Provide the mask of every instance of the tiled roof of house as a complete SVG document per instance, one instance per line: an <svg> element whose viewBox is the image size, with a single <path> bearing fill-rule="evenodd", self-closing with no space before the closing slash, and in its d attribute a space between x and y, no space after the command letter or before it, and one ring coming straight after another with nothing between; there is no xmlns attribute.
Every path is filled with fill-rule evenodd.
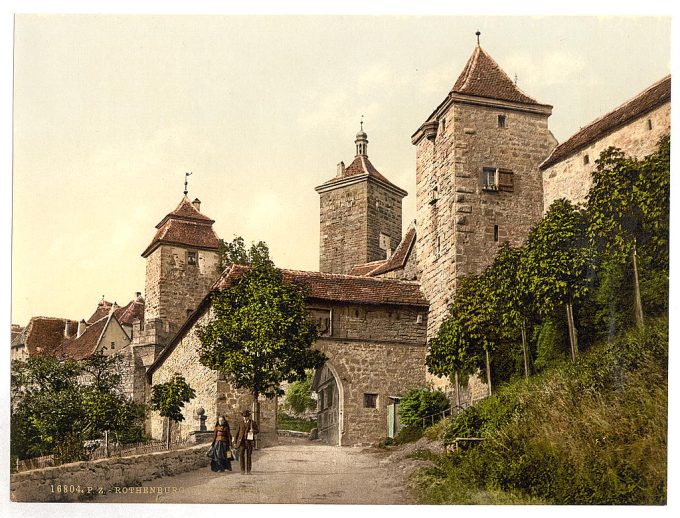
<svg viewBox="0 0 680 518"><path fill-rule="evenodd" d="M283 278L289 282L294 282L306 287L308 300L321 300L331 302L345 302L361 304L412 306L426 308L430 305L421 292L420 283L390 279L375 278L282 269ZM209 307L212 292L229 286L248 270L248 266L232 265L224 271L195 310L187 319L177 333L159 355L146 372L147 378L150 382L153 373Z"/></svg>
<svg viewBox="0 0 680 518"><path fill-rule="evenodd" d="M622 126L652 110L660 105L671 101L671 76L669 75L649 87L635 97L627 101L614 110L595 120L581 129L566 141L556 147L551 154L538 168L544 170L577 152L616 130Z"/></svg>
<svg viewBox="0 0 680 518"><path fill-rule="evenodd" d="M316 190L339 183L348 178L355 177L362 175L372 178L397 190L406 196L407 192L402 189L391 182L377 170L366 156L357 155L349 166L344 169L341 174L325 182L318 187Z"/></svg>
<svg viewBox="0 0 680 518"><path fill-rule="evenodd" d="M395 270L404 268L415 243L416 239L416 231L415 224L412 224L404 237L390 258L384 264L379 266L370 272L368 275L375 276Z"/></svg>
<svg viewBox="0 0 680 518"><path fill-rule="evenodd" d="M22 333L24 329L21 325L11 324L11 342L14 342L14 340L21 336Z"/></svg>
<svg viewBox="0 0 680 518"><path fill-rule="evenodd" d="M62 340L58 347L55 348L52 353L55 357L64 358L69 358L75 360L81 360L90 356L95 352L101 338L102 334L112 317L107 315L88 326L79 337Z"/></svg>
<svg viewBox="0 0 680 518"><path fill-rule="evenodd" d="M462 94L527 104L539 104L536 100L522 92L500 67L497 62L486 53L481 47L477 46L454 85L450 92Z"/></svg>
<svg viewBox="0 0 680 518"><path fill-rule="evenodd" d="M212 227L214 221L198 211L185 196L175 210L164 217L158 225L156 234L141 256L146 257L161 244L173 244L204 249L217 250L219 246L219 240Z"/></svg>
<svg viewBox="0 0 680 518"><path fill-rule="evenodd" d="M339 302L346 302L362 304L378 304L424 306L428 306L428 302L423 296L418 283L391 279L381 279L357 276L281 269L284 280L303 285L307 290L307 298L312 299ZM246 271L247 267L239 265L234 265L223 273L221 277L215 283L214 288L223 289L229 286Z"/></svg>
<svg viewBox="0 0 680 518"><path fill-rule="evenodd" d="M113 304L112 303L102 299L98 304L96 309L94 313L87 319L87 323L91 324L95 322L108 315L110 312Z"/></svg>
<svg viewBox="0 0 680 518"><path fill-rule="evenodd" d="M40 355L51 355L55 348L59 346L64 339L64 333L67 322L71 331L77 327L77 322L69 319L39 316L31 318L23 333L23 340L29 356Z"/></svg>
<svg viewBox="0 0 680 518"><path fill-rule="evenodd" d="M348 275L355 276L367 276L374 270L388 262L387 258L382 260L373 261L366 263L364 263L353 266L351 270L348 273Z"/></svg>
<svg viewBox="0 0 680 518"><path fill-rule="evenodd" d="M144 320L144 315L145 303L144 299L140 296L132 300L125 306L121 307L114 311L116 318L121 325L131 325L136 320Z"/></svg>

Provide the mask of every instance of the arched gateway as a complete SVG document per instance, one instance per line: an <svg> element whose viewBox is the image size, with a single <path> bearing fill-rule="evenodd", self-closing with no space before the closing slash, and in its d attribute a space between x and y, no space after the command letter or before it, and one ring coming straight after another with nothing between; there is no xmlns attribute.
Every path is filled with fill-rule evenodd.
<svg viewBox="0 0 680 518"><path fill-rule="evenodd" d="M342 437L343 421L343 410L344 394L342 382L337 373L329 361L321 368L316 371L312 384L312 388L317 394L317 419L318 435L320 440L330 445L340 445L340 438Z"/></svg>

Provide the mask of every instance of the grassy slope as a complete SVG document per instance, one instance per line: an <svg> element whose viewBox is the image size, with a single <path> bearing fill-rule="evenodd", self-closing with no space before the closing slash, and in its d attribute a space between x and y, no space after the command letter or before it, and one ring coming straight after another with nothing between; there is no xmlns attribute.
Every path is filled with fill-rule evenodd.
<svg viewBox="0 0 680 518"><path fill-rule="evenodd" d="M612 342L599 345L583 355L576 364L566 364L528 380L521 380L504 387L494 396L439 426L438 433L445 440L458 436L483 436L485 442L453 457L434 457L434 467L416 473L412 479L421 503L459 503L660 504L666 503L667 379L668 334L666 321L659 320L649 324L644 332L632 331Z"/></svg>

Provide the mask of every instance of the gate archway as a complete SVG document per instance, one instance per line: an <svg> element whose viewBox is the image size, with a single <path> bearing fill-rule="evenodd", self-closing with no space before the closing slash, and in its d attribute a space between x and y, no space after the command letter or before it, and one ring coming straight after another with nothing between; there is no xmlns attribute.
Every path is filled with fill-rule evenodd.
<svg viewBox="0 0 680 518"><path fill-rule="evenodd" d="M332 364L327 361L324 366L316 371L311 388L317 393L317 426L319 439L330 445L342 445L343 418L343 408L344 394L341 380Z"/></svg>

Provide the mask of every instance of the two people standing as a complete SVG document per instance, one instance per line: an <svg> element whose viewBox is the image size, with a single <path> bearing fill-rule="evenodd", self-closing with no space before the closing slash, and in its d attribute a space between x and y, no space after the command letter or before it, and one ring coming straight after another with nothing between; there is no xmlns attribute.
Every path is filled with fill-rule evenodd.
<svg viewBox="0 0 680 518"><path fill-rule="evenodd" d="M251 414L249 410L245 410L241 412L242 417L239 422L236 434L232 439L229 425L225 417L220 416L215 426L215 430L213 442L208 454L211 459L211 470L219 472L232 471L231 462L233 456L231 450L231 445L238 449L241 474L251 474L252 462L252 453L254 445L255 436L259 431L257 424L251 418Z"/></svg>

